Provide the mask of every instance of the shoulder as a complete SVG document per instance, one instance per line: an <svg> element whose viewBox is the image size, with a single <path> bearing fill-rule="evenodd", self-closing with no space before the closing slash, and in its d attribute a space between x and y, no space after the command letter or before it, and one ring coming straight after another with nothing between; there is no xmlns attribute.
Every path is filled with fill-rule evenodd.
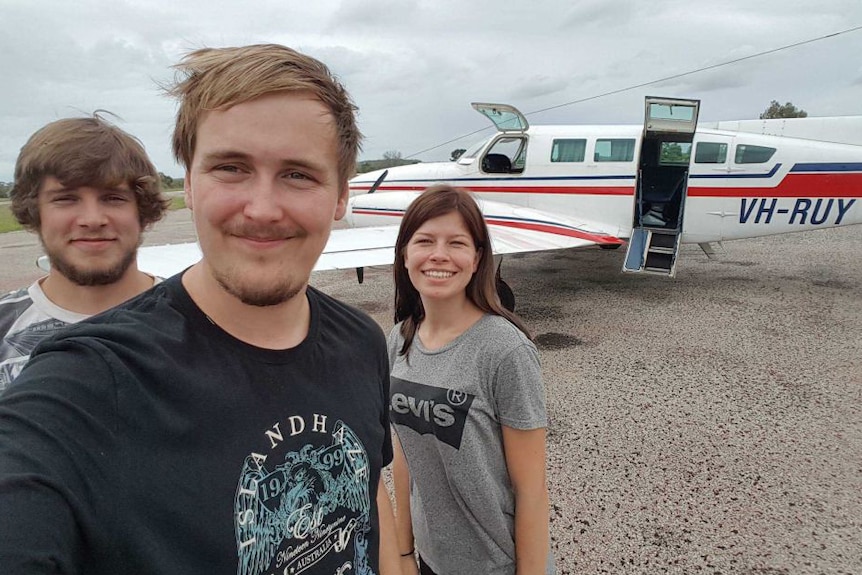
<svg viewBox="0 0 862 575"><path fill-rule="evenodd" d="M28 292L28 288L21 289L9 292L0 297L0 318L16 318L26 309L31 306L33 302Z"/></svg>
<svg viewBox="0 0 862 575"><path fill-rule="evenodd" d="M403 338L401 334L401 329L404 322L399 322L392 327L389 333L387 338L390 344L395 344L399 343Z"/></svg>
<svg viewBox="0 0 862 575"><path fill-rule="evenodd" d="M404 339L401 332L401 329L403 322L399 322L392 327L387 337L387 344L390 355L390 363L394 358L396 353L400 348L403 345Z"/></svg>
<svg viewBox="0 0 862 575"><path fill-rule="evenodd" d="M176 322L182 320L183 314L178 308L182 308L182 303L177 301L176 287L171 280L167 280L123 303L106 311L69 326L55 339L94 338L108 342L124 343L131 340L137 345L146 346L149 339L168 332Z"/></svg>
<svg viewBox="0 0 862 575"><path fill-rule="evenodd" d="M313 310L316 309L319 315L321 328L327 331L333 331L347 335L360 335L371 336L381 341L385 339L381 328L369 315L355 307L334 298L310 286L306 289L308 297Z"/></svg>
<svg viewBox="0 0 862 575"><path fill-rule="evenodd" d="M505 318L501 316L488 314L481 319L468 332L464 342L469 349L469 355L477 360L479 366L492 372L496 372L501 369L506 369L512 364L538 364L538 352L532 341L519 329Z"/></svg>
<svg viewBox="0 0 862 575"><path fill-rule="evenodd" d="M474 339L478 339L500 348L506 350L521 346L534 347L532 341L518 328L504 317L491 314L487 314L481 319L477 323L472 331Z"/></svg>
<svg viewBox="0 0 862 575"><path fill-rule="evenodd" d="M5 305L13 304L17 302L30 300L29 293L28 295L29 285L28 287L22 288L8 292L0 297L0 306Z"/></svg>

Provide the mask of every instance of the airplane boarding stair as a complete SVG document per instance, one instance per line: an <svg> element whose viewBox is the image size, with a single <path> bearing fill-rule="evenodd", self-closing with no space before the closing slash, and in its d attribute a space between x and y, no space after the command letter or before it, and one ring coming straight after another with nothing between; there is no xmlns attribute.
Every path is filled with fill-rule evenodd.
<svg viewBox="0 0 862 575"><path fill-rule="evenodd" d="M684 218L684 210L692 145L698 115L699 101L656 98L647 97L646 102L645 122L640 154L635 193L635 206L631 236L623 268L624 272L657 274L674 277Z"/></svg>

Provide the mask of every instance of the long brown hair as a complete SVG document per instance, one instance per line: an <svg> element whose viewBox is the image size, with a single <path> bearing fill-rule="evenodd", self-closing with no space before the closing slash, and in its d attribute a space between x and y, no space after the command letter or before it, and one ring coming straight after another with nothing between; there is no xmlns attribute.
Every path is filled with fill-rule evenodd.
<svg viewBox="0 0 862 575"><path fill-rule="evenodd" d="M483 312L504 317L530 338L529 331L518 316L503 307L496 288L492 248L487 226L476 202L470 194L464 190L446 185L437 185L428 188L410 204L402 220L395 246L395 260L393 269L395 288L395 323L402 322L400 330L404 343L398 355L405 355L412 344L416 331L426 315L420 295L410 280L405 263L405 249L416 230L429 220L455 212L461 216L480 255L477 268L466 288L466 294L469 300Z"/></svg>

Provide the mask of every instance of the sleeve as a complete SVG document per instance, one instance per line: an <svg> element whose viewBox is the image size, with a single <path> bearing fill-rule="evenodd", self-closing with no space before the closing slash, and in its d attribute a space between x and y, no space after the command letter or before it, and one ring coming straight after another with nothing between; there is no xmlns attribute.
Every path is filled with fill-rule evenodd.
<svg viewBox="0 0 862 575"><path fill-rule="evenodd" d="M111 380L113 375L99 355L85 347L52 342L25 367L14 386L0 396L0 571L5 575L44 573L78 573L84 557L84 542L93 543L94 527L107 520L94 510L94 500L107 496L101 467L109 457L114 415ZM46 349L63 349L63 353L54 353Z"/></svg>
<svg viewBox="0 0 862 575"><path fill-rule="evenodd" d="M526 430L547 427L547 418L544 389L537 349L532 343L525 343L517 346L507 353L499 364L493 381L494 397L498 415L502 424L515 429Z"/></svg>

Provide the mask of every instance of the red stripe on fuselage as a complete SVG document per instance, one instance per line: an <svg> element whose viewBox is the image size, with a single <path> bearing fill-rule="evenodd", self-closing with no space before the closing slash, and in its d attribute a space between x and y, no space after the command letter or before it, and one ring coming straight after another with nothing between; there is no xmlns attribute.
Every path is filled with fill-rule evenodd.
<svg viewBox="0 0 862 575"><path fill-rule="evenodd" d="M618 195L629 196L634 194L634 187L606 186L597 186L591 187L577 186L509 186L503 187L493 186L484 186L458 185L456 181L452 185L471 192L480 193L514 193L537 194L601 195ZM397 191L423 191L432 184L426 186L381 185L376 192ZM367 191L371 186L362 186L351 186L350 189L355 192Z"/></svg>
<svg viewBox="0 0 862 575"><path fill-rule="evenodd" d="M862 173L790 173L785 176L777 186L703 186L706 180L695 178L689 179L688 197L793 197L816 198L862 198ZM635 187L617 186L501 186L468 185L461 188L477 193L492 193L557 194L580 195L633 196ZM377 191L423 191L427 186L417 186L383 185ZM370 186L351 186L351 190L355 192L370 189Z"/></svg>
<svg viewBox="0 0 862 575"><path fill-rule="evenodd" d="M691 186L691 179L688 191L688 196L693 197L793 197L816 198L857 198L862 197L862 173L830 173L826 174L788 174L777 187L713 187Z"/></svg>

